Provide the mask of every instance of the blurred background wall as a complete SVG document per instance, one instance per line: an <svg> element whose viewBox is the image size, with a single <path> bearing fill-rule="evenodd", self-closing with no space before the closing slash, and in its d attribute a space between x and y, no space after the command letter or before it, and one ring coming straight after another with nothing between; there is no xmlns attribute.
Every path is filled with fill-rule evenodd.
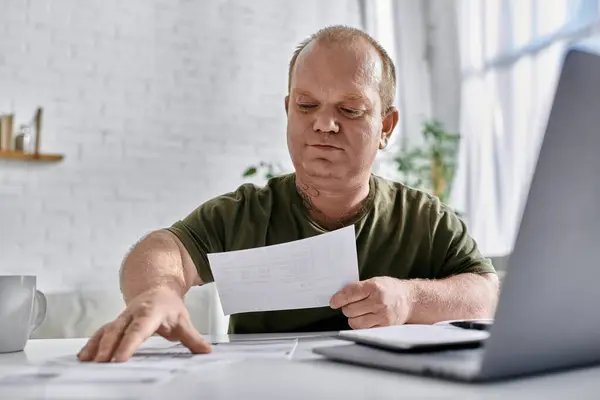
<svg viewBox="0 0 600 400"><path fill-rule="evenodd" d="M243 178L243 172L260 161L277 164L281 173L292 170L286 149L284 101L289 59L297 43L326 25L343 24L364 29L382 43L396 62L398 79L397 105L401 118L389 149L379 155L375 172L388 178L406 181L412 172L401 169L397 159L406 160L406 150L420 146L427 153L432 147L421 134L427 123L439 122L446 133L460 135L459 145L448 152L448 163L455 172L444 183L452 190L439 194L462 215L485 255L493 257L500 270L511 250L564 51L570 43L598 33L600 0L304 0L300 1L246 0L127 0L0 0L0 114L15 115L14 128L30 124L38 106L43 108L41 153L61 154L63 159L45 162L26 160L10 151L0 150L0 274L36 274L40 289L55 295L51 312L58 313L46 323L46 336L85 335L122 309L118 288L118 272L123 254L147 232L169 225L209 198L234 189L243 182L265 183L262 172ZM193 290L191 304L201 330L220 330L225 325L212 288ZM431 182L424 182L423 190L431 190Z"/></svg>
<svg viewBox="0 0 600 400"><path fill-rule="evenodd" d="M259 158L287 161L284 103L287 87L287 64L297 42L323 26L338 23L360 26L359 2L350 0L320 1L152 1L0 0L0 112L15 112L16 126L30 121L37 106L44 106L42 151L65 155L61 163L27 163L0 159L0 272L5 273L37 273L42 287L46 290L112 286L117 283L117 272L124 253L145 233L171 224L211 197L230 190L245 181L240 177L245 166Z"/></svg>

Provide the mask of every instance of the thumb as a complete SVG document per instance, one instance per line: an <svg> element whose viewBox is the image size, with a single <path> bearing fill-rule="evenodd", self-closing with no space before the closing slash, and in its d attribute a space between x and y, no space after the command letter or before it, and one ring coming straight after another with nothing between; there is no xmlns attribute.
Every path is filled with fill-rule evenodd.
<svg viewBox="0 0 600 400"><path fill-rule="evenodd" d="M200 334L193 326L188 318L184 318L179 325L177 329L178 330L177 335L181 343L189 349L193 353L197 354L201 354L210 353L212 349L210 344L206 342L204 338Z"/></svg>
<svg viewBox="0 0 600 400"><path fill-rule="evenodd" d="M364 281L354 282L347 285L337 292L330 300L330 305L333 309L337 309L342 307L351 303L357 302L366 298L371 294L369 289L372 283L372 282L368 281Z"/></svg>

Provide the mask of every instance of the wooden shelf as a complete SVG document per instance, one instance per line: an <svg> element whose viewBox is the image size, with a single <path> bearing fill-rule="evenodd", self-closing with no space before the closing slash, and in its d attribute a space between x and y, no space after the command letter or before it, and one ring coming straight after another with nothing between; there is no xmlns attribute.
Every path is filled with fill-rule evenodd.
<svg viewBox="0 0 600 400"><path fill-rule="evenodd" d="M44 154L40 153L36 154L32 153L25 153L20 151L8 150L0 150L0 159L12 159L28 161L57 162L63 160L63 155L57 154Z"/></svg>

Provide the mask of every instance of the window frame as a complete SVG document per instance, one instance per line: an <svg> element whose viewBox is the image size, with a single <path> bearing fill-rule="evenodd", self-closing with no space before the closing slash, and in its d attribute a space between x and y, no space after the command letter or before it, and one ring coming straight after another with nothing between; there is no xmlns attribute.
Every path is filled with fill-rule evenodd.
<svg viewBox="0 0 600 400"><path fill-rule="evenodd" d="M523 58L529 56L534 56L561 41L575 42L600 32L600 0L580 0L578 9L574 12L575 17L568 21L561 27L553 32L533 39L529 43L510 50L504 51L488 60L484 60L480 67L463 67L461 75L463 81L472 77L484 75L495 69L504 68L509 68ZM500 23L510 25L512 21L509 16L510 0L499 0L502 13ZM531 17L531 24L534 34L537 29L536 24L539 0L511 0L513 1L528 1L532 2ZM481 1L480 16L481 26L480 35L484 37L485 33L483 22L487 4L482 0L474 0ZM485 53L485 44L483 39L481 52ZM591 11L591 15L586 14Z"/></svg>

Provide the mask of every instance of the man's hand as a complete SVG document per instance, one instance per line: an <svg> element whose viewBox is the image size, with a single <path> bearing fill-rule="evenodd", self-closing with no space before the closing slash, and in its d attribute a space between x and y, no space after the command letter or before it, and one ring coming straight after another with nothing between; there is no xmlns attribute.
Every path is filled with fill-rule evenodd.
<svg viewBox="0 0 600 400"><path fill-rule="evenodd" d="M349 325L353 329L361 329L384 326L405 324L409 318L412 308L412 293L410 284L406 281L399 280L391 277L376 277L367 280L349 284L338 292L331 298L330 305L333 309L341 309L348 318Z"/></svg>
<svg viewBox="0 0 600 400"><path fill-rule="evenodd" d="M152 335L156 333L171 341L179 341L194 353L207 353L211 351L211 347L194 328L182 298L176 291L170 288L160 287L144 292L137 296L119 316L116 320L101 327L78 354L79 360L84 361L107 362L123 362L128 360L143 343Z"/></svg>

